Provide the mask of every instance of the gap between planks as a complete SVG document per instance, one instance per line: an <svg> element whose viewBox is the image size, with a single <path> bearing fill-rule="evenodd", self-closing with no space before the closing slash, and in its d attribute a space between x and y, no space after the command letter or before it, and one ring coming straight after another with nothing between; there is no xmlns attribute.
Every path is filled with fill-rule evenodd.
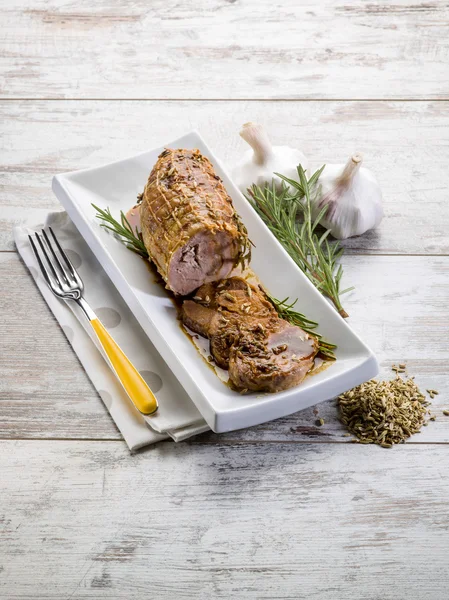
<svg viewBox="0 0 449 600"><path fill-rule="evenodd" d="M262 445L270 444L285 445L356 445L351 440L343 441L323 439L315 440L242 440L235 440L217 437L217 440L191 440L187 439L180 442L175 442L169 439L150 444L136 450L133 454L150 449L161 444L167 443L172 444L178 444L214 446L219 445L223 446ZM10 437L0 439L0 443L12 441L37 442L45 441L54 442L86 442L105 443L103 442L125 443L123 439L117 438L81 438L59 437ZM409 441L404 444L396 444L396 446L410 446L410 445L422 447L427 445L432 446L449 446L449 442L425 442ZM369 445L367 444L357 444L360 445Z"/></svg>
<svg viewBox="0 0 449 600"><path fill-rule="evenodd" d="M143 98L137 97L133 98L101 97L28 97L0 98L0 102L16 102L20 101L41 102L61 102L63 101L98 102L202 102L295 102L299 103L306 102L318 102L322 103L341 102L366 102L364 103L381 102L421 103L432 102L449 102L449 96L446 98L402 98L398 97L372 98L270 98L204 98L200 97L196 98L191 97L187 98L180 97L166 98Z"/></svg>

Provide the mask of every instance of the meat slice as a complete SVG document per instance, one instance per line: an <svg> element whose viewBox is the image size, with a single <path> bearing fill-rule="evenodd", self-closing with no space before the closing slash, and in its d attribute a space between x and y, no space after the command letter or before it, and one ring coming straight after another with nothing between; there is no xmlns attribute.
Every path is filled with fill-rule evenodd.
<svg viewBox="0 0 449 600"><path fill-rule="evenodd" d="M182 321L188 328L204 337L210 337L216 329L218 319L220 315L217 311L192 300L184 300L182 307Z"/></svg>
<svg viewBox="0 0 449 600"><path fill-rule="evenodd" d="M240 324L238 319L233 315L219 311L215 308L210 308L192 300L184 300L182 307L182 321L188 328L204 337L209 338L210 342L210 351L217 365L222 368L227 369L229 365L229 353L232 346L240 337Z"/></svg>
<svg viewBox="0 0 449 600"><path fill-rule="evenodd" d="M210 340L210 351L217 365L229 370L229 377L236 389L257 390L274 392L298 385L312 367L318 348L317 339L295 326L278 317L276 311L260 288L250 285L243 279L235 277L222 282L203 285L196 293L193 300L184 301L182 309L182 321L191 329Z"/></svg>
<svg viewBox="0 0 449 600"><path fill-rule="evenodd" d="M238 344L244 333L242 319L230 314L224 313L220 313L221 317L214 322L215 327L212 331L209 337L210 341L210 351L217 365L224 369L228 369L230 353L233 347Z"/></svg>
<svg viewBox="0 0 449 600"><path fill-rule="evenodd" d="M170 290L179 295L187 295L205 283L227 277L235 266L243 260L243 256L249 244L245 230L239 221L231 201L220 178L215 173L209 160L197 150L166 149L159 157L150 175L143 194L140 213L143 240L151 258Z"/></svg>
<svg viewBox="0 0 449 600"><path fill-rule="evenodd" d="M210 339L210 350L216 364L222 368L227 369L229 365L229 355L232 345L239 339L246 328L251 325L257 326L258 320L272 318L277 318L277 312L261 290L240 277L233 277L228 279L203 285L195 294L193 300L184 301L182 311L182 319L185 325L197 333Z"/></svg>
<svg viewBox="0 0 449 600"><path fill-rule="evenodd" d="M234 385L239 389L273 392L284 390L296 386L302 381L313 365L318 346L317 340L296 326L291 325L282 319L270 320L263 334L256 337L248 333L240 339L239 344L232 346L229 355L229 376Z"/></svg>
<svg viewBox="0 0 449 600"><path fill-rule="evenodd" d="M253 285L239 277L232 277L222 281L214 282L204 285L195 293L194 300L214 309L248 317L263 318L267 318L271 316L277 316L277 312L260 288Z"/></svg>

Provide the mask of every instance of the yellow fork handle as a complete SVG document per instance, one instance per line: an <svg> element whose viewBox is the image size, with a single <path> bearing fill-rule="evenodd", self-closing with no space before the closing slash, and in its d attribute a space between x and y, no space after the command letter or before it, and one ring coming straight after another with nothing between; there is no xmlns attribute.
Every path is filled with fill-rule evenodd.
<svg viewBox="0 0 449 600"><path fill-rule="evenodd" d="M142 377L115 341L107 331L99 319L97 318L90 321L93 328L113 367L118 377L129 397L137 409L144 415L149 415L157 411L158 405L156 398Z"/></svg>

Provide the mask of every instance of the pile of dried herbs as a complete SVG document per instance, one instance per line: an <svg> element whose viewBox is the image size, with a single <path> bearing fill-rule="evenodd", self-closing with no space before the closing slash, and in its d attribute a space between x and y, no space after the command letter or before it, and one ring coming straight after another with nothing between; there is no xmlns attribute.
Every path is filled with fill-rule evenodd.
<svg viewBox="0 0 449 600"><path fill-rule="evenodd" d="M342 423L347 426L348 430L355 435L360 443L374 443L389 449L393 444L402 443L413 434L418 433L423 425L427 424L427 418L430 414L428 407L430 403L415 383L412 377L404 379L400 376L406 369L395 369L397 374L395 379L388 381L371 380L341 395L338 399ZM429 420L436 420L431 415Z"/></svg>

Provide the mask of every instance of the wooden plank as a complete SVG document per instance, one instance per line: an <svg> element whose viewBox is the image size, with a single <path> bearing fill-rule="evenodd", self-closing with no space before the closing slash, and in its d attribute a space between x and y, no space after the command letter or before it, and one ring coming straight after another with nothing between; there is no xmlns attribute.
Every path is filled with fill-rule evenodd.
<svg viewBox="0 0 449 600"><path fill-rule="evenodd" d="M2 253L0 257L0 269L3 279L0 301L0 311L3 323L0 339L0 437L64 437L106 439L121 439L121 435L91 383L88 379L57 322L48 308L24 265L15 253Z"/></svg>
<svg viewBox="0 0 449 600"><path fill-rule="evenodd" d="M124 445L111 442L4 442L0 444L0 467L2 474L0 557L0 596L20 600L149 599L226 599L237 597L248 599L346 598L355 600L427 598L437 600L445 599L449 582L447 521L449 489L446 446L430 445L424 449L405 445L387 453L379 448L352 445L330 446L278 444L258 446L208 446L166 443L131 457Z"/></svg>
<svg viewBox="0 0 449 600"><path fill-rule="evenodd" d="M193 3L173 0L97 3L81 0L75 4L57 0L18 0L1 4L5 28L1 41L0 90L4 98L260 98L448 98L447 61L449 42L446 29L449 12L447 3L435 1L402 0L362 3L351 0L326 0L322 2L296 2L289 0L274 4L269 0L203 0Z"/></svg>
<svg viewBox="0 0 449 600"><path fill-rule="evenodd" d="M85 375L59 327L48 310L24 266L15 253L2 253L0 257L0 274L3 290L0 302L4 322L0 342L0 392L2 399L0 418L0 438L74 438L121 439L119 434ZM449 320L449 257L409 257L349 256L345 261L346 283L356 285L356 290L347 299L345 306L350 314L350 324L375 351L381 363L383 376L392 377L391 364L405 361L423 390L431 387L441 392L432 402L437 419L413 438L413 443L434 442L449 442L449 418L441 412L449 407L449 387L447 372L449 353L446 324ZM331 401L283 419L250 429L218 436L212 433L198 439L203 443L281 441L348 442L338 418L335 402ZM326 421L323 427L316 427L316 421L321 416Z"/></svg>
<svg viewBox="0 0 449 600"><path fill-rule="evenodd" d="M48 210L60 207L51 192L51 178L53 174L109 162L166 143L193 128L197 128L230 170L241 158L246 146L238 134L241 124L249 120L259 121L267 127L275 143L301 146L315 167L327 162L344 162L356 149L365 152L366 165L379 177L384 193L386 216L378 230L345 242L349 252L449 254L447 227L449 220L449 172L444 166L449 160L449 103L295 102L165 102L0 102L0 119L5 149L0 166L2 209L0 213L0 250L13 249L11 225L26 220L40 222Z"/></svg>

